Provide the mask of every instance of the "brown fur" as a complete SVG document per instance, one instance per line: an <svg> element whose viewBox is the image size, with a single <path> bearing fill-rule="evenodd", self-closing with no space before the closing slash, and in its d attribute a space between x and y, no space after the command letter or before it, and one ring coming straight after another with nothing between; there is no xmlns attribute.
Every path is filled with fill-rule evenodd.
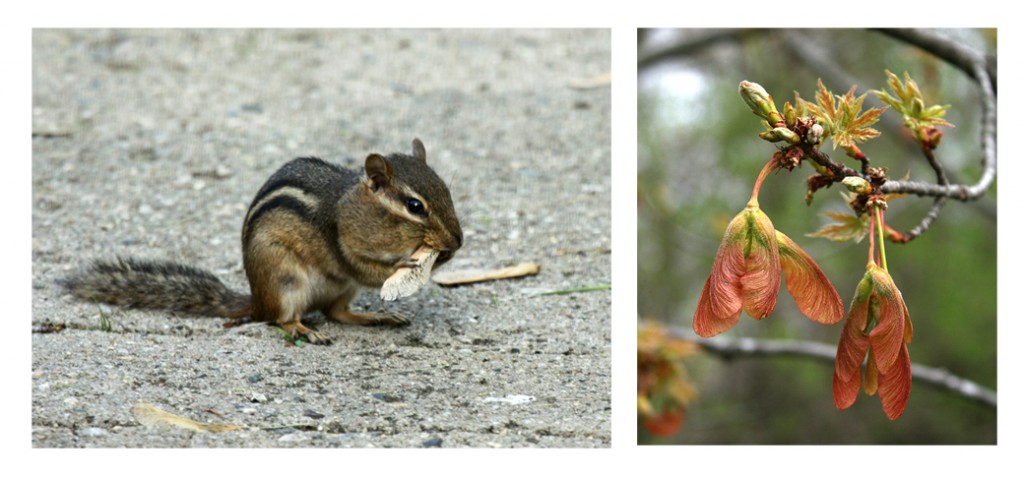
<svg viewBox="0 0 1024 477"><path fill-rule="evenodd" d="M97 261L87 270L62 282L76 297L87 300L104 302L132 308L160 309L202 316L237 318L248 316L251 312L249 297L230 290L215 276L203 270L171 262L145 261L128 258L119 258L114 261Z"/></svg>
<svg viewBox="0 0 1024 477"><path fill-rule="evenodd" d="M379 287L400 268L409 265L411 256L423 243L441 252L434 267L447 261L462 244L462 234L447 187L426 164L426 151L418 139L413 142L414 155L367 156L363 175L310 157L291 160L267 180L252 202L242 230L243 260L251 291L251 297L230 291L216 278L202 270L168 262L144 262L122 259L115 263L97 262L93 268L65 282L72 293L81 298L136 307L167 309L202 315L236 318L250 316L256 320L274 323L295 336L305 336L311 343L327 344L330 338L301 324L303 314L319 310L333 321L366 325L405 325L409 320L398 313L354 313L348 308L361 287Z"/></svg>

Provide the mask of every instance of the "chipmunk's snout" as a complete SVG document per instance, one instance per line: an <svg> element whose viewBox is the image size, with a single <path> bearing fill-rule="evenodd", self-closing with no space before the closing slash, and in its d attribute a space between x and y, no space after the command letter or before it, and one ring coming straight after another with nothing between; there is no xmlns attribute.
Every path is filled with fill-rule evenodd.
<svg viewBox="0 0 1024 477"><path fill-rule="evenodd" d="M456 251L463 245L463 238L461 230L457 230L440 245L433 247L440 253L435 264L435 267L451 259Z"/></svg>

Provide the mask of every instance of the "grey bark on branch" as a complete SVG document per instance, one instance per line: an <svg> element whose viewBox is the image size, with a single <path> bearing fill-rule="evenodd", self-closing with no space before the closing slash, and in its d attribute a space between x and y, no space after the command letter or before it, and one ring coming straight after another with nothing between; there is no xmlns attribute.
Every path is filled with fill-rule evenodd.
<svg viewBox="0 0 1024 477"><path fill-rule="evenodd" d="M746 338L701 338L689 331L685 331L675 328L667 328L673 338L694 342L707 352L725 359L744 358L760 356L784 356L806 358L834 364L836 353L836 347L821 343L795 340L773 340ZM912 379L936 388L953 392L971 400L985 404L993 408L997 407L997 393L977 383L957 376L944 369L926 366L918 363L912 363Z"/></svg>

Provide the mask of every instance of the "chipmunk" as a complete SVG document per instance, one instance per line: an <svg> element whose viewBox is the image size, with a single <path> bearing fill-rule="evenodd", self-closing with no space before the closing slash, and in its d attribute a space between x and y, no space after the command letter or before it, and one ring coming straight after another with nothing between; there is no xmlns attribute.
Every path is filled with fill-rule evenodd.
<svg viewBox="0 0 1024 477"><path fill-rule="evenodd" d="M401 268L417 266L413 254L423 246L437 252L433 268L447 262L462 245L463 236L447 186L426 163L426 151L420 139L413 140L413 154L369 155L365 161L363 174L311 157L293 159L274 173L258 191L249 208L242 229L243 262L252 293L248 296L231 290L208 271L172 262L143 261L129 258L95 262L91 268L64 281L65 286L75 297L130 307L160 309L198 315L271 322L296 337L304 337L312 344L330 344L326 334L309 329L300 321L304 314L320 310L333 321L366 325L407 325L408 319L398 313L355 313L348 308L362 287L379 287Z"/></svg>

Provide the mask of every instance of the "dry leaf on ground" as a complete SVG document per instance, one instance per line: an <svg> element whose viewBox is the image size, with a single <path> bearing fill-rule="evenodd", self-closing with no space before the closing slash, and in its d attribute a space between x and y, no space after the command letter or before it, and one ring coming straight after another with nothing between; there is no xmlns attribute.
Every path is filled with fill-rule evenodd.
<svg viewBox="0 0 1024 477"><path fill-rule="evenodd" d="M132 407L131 411L138 422L145 426L150 427L173 428L175 427L189 429L200 432L224 432L241 430L241 427L231 424L222 424L216 423L210 424L202 423L167 412L157 408L147 403L141 402Z"/></svg>

